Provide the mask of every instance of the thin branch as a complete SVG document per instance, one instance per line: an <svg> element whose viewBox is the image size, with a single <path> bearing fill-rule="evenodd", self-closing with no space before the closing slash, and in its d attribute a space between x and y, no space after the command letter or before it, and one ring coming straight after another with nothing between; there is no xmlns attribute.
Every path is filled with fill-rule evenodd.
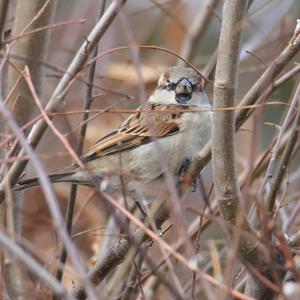
<svg viewBox="0 0 300 300"><path fill-rule="evenodd" d="M58 281L41 265L30 255L24 251L21 247L14 243L2 232L0 232L0 244L5 248L6 248L9 253L15 256L23 263L42 280L51 288L56 295L68 300L72 300L76 299L71 295L68 295L66 290L62 286L59 281Z"/></svg>
<svg viewBox="0 0 300 300"><path fill-rule="evenodd" d="M24 149L25 153L27 153L35 169L40 181L43 190L45 195L47 195L46 200L53 219L53 222L58 234L63 242L65 246L68 250L70 257L75 269L79 272L83 279L88 292L92 299L97 299L94 295L93 291L88 280L86 280L84 269L81 260L76 251L72 242L65 229L62 215L61 215L57 200L49 179L41 163L35 155L34 151L26 141L24 134L20 131L19 127L10 112L5 106L1 100L0 102L0 110L6 120L8 125L17 138Z"/></svg>
<svg viewBox="0 0 300 300"><path fill-rule="evenodd" d="M141 275L140 274L141 268L144 261L144 257L149 247L150 246L146 244L137 255L137 256L132 258L132 266L130 274L127 280L126 286L124 287L124 291L121 300L130 300L132 296L131 296L134 291L135 289L136 291L136 286L139 286L141 290L141 294L143 294L142 285L141 287L140 279ZM138 281L138 285L137 283L136 281Z"/></svg>
<svg viewBox="0 0 300 300"><path fill-rule="evenodd" d="M202 1L199 11L195 16L192 23L188 28L189 28L185 36L186 36L181 50L180 56L184 58L184 59L188 61L192 60L195 54L197 48L197 44L199 45L201 41L214 14L214 10L215 10L220 0L207 0L204 2ZM181 64L184 62L180 59L179 62Z"/></svg>
<svg viewBox="0 0 300 300"><path fill-rule="evenodd" d="M262 102L262 101L270 96L274 91L273 83L278 74L282 71L287 64L291 61L300 50L300 31L296 28L294 33L286 48L277 56L271 64L249 90L237 107L246 107L253 104ZM204 168L211 158L211 139L201 150L198 155L198 159L195 164L191 170L191 176L194 177ZM253 111L251 108L247 109L243 109L237 110L236 115L235 122L237 131L251 115Z"/></svg>
<svg viewBox="0 0 300 300"><path fill-rule="evenodd" d="M273 80L277 75L284 67L296 54L300 48L300 39L292 39L296 42L294 42L292 48L290 44L275 60L274 65L271 65L271 70L267 69L263 76L259 80L260 84L257 85L255 90L251 89L247 95L247 97L243 103L243 105L247 105L247 99L253 100L253 104L258 99L254 98L259 95L265 88L264 82L264 77L268 76L269 79ZM210 144L199 154L200 161L199 159L198 170L204 167L210 158ZM97 266L89 272L89 278L94 278L94 283L97 284L102 280L98 276L103 273L103 267L106 268L106 264L101 266ZM113 262L115 266L120 262L115 262L115 258L110 260L111 256L109 256L114 254L116 250L119 254L118 250L113 248L108 255L109 261ZM84 292L82 286L77 286L78 295ZM267 91L271 94L274 90L270 89ZM245 121L250 114L248 113L243 121ZM124 251L122 255L124 256L127 251ZM294 37L297 37L298 33L295 33ZM109 269L110 271L113 267L111 265ZM149 46L154 49L158 48L151 46ZM120 47L123 49L129 47ZM272 74L275 69L276 73ZM259 89L259 93L257 93L257 89ZM193 173L198 175L198 172ZM248 112L252 110L249 108ZM74 290L77 289L75 285ZM106 277L105 273L103 276ZM82 299L85 297L81 298L78 299ZM266 96L267 94L263 94Z"/></svg>
<svg viewBox="0 0 300 300"><path fill-rule="evenodd" d="M63 26L75 24L84 24L86 21L86 19L80 19L78 20L73 20L61 22L56 23L39 27L30 31L21 33L6 40L5 39L5 43L10 43L10 42L18 40L25 37L29 35L35 34L46 30L52 29Z"/></svg>
<svg viewBox="0 0 300 300"><path fill-rule="evenodd" d="M283 179L293 151L298 137L300 122L300 114L298 110L295 122L294 120L294 125L290 133L289 139L279 163L277 170L270 184L270 190L266 198L266 204L267 202L269 212L273 213L274 210L277 193L281 185ZM300 84L299 84L295 93L292 103L291 108L295 108L297 102L299 109L300 89ZM289 113L284 120L288 119ZM295 104L293 107L293 102ZM271 164L271 159L269 165ZM277 140L278 141L280 135Z"/></svg>
<svg viewBox="0 0 300 300"><path fill-rule="evenodd" d="M255 300L252 298L244 295L234 290L228 289L228 287L222 284L209 275L204 273L197 268L184 257L177 252L164 241L150 230L142 223L137 219L136 219L112 198L106 195L106 200L113 204L116 208L122 212L124 216L131 220L136 225L139 227L133 235L133 240L137 246L139 245L149 237L158 242L179 261L183 263L190 270L197 273L202 279L223 290L226 290L231 295L239 299L250 300ZM113 245L108 250L103 260L99 261L93 269L89 270L88 277L93 284L97 285L102 282L109 272L122 262L131 245L128 239L120 239ZM156 222L156 226L159 227L168 217L168 212L162 207L161 203L156 203L158 208L153 218ZM80 283L76 283L71 290L71 294L78 300L86 299L85 289Z"/></svg>
<svg viewBox="0 0 300 300"><path fill-rule="evenodd" d="M70 83L82 69L87 60L90 53L95 47L117 15L122 6L126 3L126 0L114 0L107 9L103 16L95 26L76 54L63 77L58 84L49 101L46 107L47 113L53 112L60 106L65 95L65 92ZM4 199L5 196L4 189L8 182L10 186L14 186L17 182L19 177L22 173L28 162L26 161L18 161L12 165L8 173L0 184L0 204ZM27 143L34 149L38 144L47 128L47 122L44 120L40 120L32 129L28 137ZM23 148L18 155L22 157L25 153L25 150Z"/></svg>
<svg viewBox="0 0 300 300"><path fill-rule="evenodd" d="M92 95L94 78L96 66L96 60L91 66L89 74L87 92L85 101L84 105L84 109L86 112L82 115L81 120L82 125L80 129L78 141L76 150L76 154L79 156L82 154L83 146L87 128L87 124L86 121L89 117L89 113L88 111L92 105L93 99ZM77 185L73 184L72 183L69 198L67 207L66 218L66 228L69 234L71 234L75 204L77 192ZM59 262L62 267L57 269L56 277L60 282L63 276L64 268L67 258L67 252L65 247L63 247L60 254L59 258ZM103 16L106 4L106 0L101 0L101 3L98 20ZM98 43L93 51L92 58L96 57L98 53ZM51 299L57 299L54 295Z"/></svg>
<svg viewBox="0 0 300 300"><path fill-rule="evenodd" d="M296 106L298 102L298 92L292 100L291 104L289 108L286 116L280 129L275 145L273 149L271 158L268 165L265 176L258 193L257 198L260 199L265 189L269 192L271 181L273 175L273 171L276 159L277 158L281 142L286 131L291 118L294 113ZM299 88L298 86L297 93L298 91L299 93Z"/></svg>
<svg viewBox="0 0 300 300"><path fill-rule="evenodd" d="M122 262L131 245L128 239L123 238L120 239L107 250L103 259L99 260L95 266L95 267L90 270L88 274L88 277L93 284L96 285L100 284L110 271L112 270ZM76 283L71 290L71 294L78 300L85 299L86 295L84 287L80 283ZM168 214L165 209L159 208L155 214L154 218L156 222L156 226L161 226L164 221L168 218ZM133 239L137 245L138 245L145 241L147 237L142 229L137 229L133 235Z"/></svg>

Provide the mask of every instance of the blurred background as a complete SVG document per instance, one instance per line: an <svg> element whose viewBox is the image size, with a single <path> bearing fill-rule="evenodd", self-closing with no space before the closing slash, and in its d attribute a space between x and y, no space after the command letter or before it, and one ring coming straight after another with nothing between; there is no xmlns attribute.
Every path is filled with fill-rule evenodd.
<svg viewBox="0 0 300 300"><path fill-rule="evenodd" d="M170 66L178 63L178 57L158 49L138 49L138 61L133 58L131 45L151 45L166 48L186 58L201 71L208 75L209 66L214 64L214 54L217 49L221 20L221 1L214 1L217 5L213 7L211 16L207 23L207 29L193 40L193 29L197 24L197 20L205 8L206 0L140 0L129 1L99 43L99 54L115 49L97 60L96 73L93 92L94 98L92 109L96 110L109 108L134 109L146 100L142 98L141 83L137 74L137 63L142 70L144 86L148 96L155 87L159 75ZM283 49L294 31L297 19L300 15L300 2L296 0L253 0L247 16L241 25L244 29L240 60L239 83L237 88L236 103L241 99L266 68ZM98 19L101 0L59 0L53 22L77 21L73 24L52 28L46 63L53 67L43 65L42 99L46 102L73 56ZM23 208L24 237L34 245L34 252L49 269L53 272L59 249L57 237L42 193L39 188L34 188L26 192L26 198ZM238 133L237 147L239 169L241 175L269 145L280 124L286 105L266 105L258 109ZM88 188L80 187L77 199L73 234L92 229L96 230L80 235L74 240L85 258L87 266L91 266L99 248L108 217L103 206ZM80 127L80 114L86 94L86 83L78 79L71 87L57 116L54 120L56 126L68 139L74 148ZM38 148L38 152L48 172L59 170L68 165L71 161L63 146L48 128ZM93 118L88 124L88 130L84 145L86 149L106 133L120 124L129 115L118 113L92 113ZM203 189L198 189L181 202L187 225L201 212L203 204ZM295 79L291 79L280 88L268 101L290 102L295 86ZM54 184L63 212L65 210L70 188L70 184ZM203 234L203 240L223 238L215 224ZM207 194L211 187L211 173L209 165L202 173L203 186ZM288 172L295 180L290 182L289 190L292 195L295 186L299 185L297 167L291 167ZM72 272L68 269L64 278L66 286L71 287ZM201 249L204 260L208 256L206 244ZM247 201L251 202L255 190L247 192ZM27 177L35 174L30 164L26 172ZM207 92L212 100L212 87L207 84ZM89 67L80 76L86 81ZM116 48L129 45L129 50ZM166 238L171 240L172 228ZM36 290L33 282L28 289ZM209 75L213 81L213 71ZM292 200L298 199L294 195ZM106 1L107 6L111 1Z"/></svg>

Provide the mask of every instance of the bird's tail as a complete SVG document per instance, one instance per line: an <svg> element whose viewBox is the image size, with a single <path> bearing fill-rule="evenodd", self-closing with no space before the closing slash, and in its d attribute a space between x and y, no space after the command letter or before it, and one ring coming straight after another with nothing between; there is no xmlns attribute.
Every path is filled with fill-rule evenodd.
<svg viewBox="0 0 300 300"><path fill-rule="evenodd" d="M58 174L52 174L48 175L49 178L51 182L64 182L77 183L74 177L74 171L71 171L69 172L62 173ZM32 187L39 186L40 184L40 182L39 177L33 177L26 179L22 180L15 186L14 190L18 191L19 190L27 189Z"/></svg>

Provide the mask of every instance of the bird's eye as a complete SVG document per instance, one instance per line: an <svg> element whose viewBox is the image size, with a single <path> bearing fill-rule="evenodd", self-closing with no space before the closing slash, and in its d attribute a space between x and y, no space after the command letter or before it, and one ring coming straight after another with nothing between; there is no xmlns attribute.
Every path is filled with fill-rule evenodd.
<svg viewBox="0 0 300 300"><path fill-rule="evenodd" d="M168 91L171 90L175 90L176 86L177 85L169 80L167 80L166 83L166 88Z"/></svg>

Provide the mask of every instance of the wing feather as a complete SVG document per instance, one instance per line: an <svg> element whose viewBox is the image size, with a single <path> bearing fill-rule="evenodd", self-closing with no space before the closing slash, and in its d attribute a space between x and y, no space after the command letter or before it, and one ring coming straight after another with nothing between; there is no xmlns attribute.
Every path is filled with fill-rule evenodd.
<svg viewBox="0 0 300 300"><path fill-rule="evenodd" d="M140 107L136 113L132 115L118 128L102 138L86 152L84 156L82 157L83 161L89 161L96 158L124 151L152 141L154 137L159 138L163 138L174 134L180 130L180 116L185 108L185 107L177 106L152 104L149 108L148 106L146 112L142 111L143 107Z"/></svg>

